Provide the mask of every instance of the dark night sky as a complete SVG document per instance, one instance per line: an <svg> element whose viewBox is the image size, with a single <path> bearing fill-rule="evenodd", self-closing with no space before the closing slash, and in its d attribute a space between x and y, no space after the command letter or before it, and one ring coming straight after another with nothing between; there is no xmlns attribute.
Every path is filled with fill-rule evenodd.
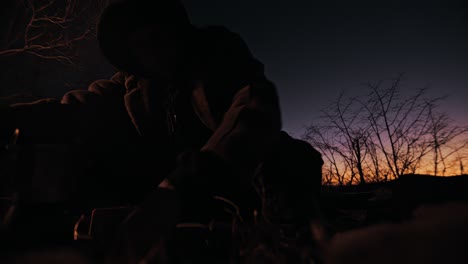
<svg viewBox="0 0 468 264"><path fill-rule="evenodd" d="M306 1L292 0L288 1L246 0L227 1L211 0L184 0L194 25L224 25L243 37L256 57L265 64L268 77L276 83L280 95L283 113L284 129L296 136L301 136L304 131L303 126L312 122L321 109L325 107L343 91L350 96L363 91L363 82L394 78L399 73L405 72L405 88L410 92L424 86L430 86L431 95L438 96L445 95L449 96L441 108L460 122L466 123L468 115L468 16L464 0L446 0L366 1L362 0Z"/></svg>

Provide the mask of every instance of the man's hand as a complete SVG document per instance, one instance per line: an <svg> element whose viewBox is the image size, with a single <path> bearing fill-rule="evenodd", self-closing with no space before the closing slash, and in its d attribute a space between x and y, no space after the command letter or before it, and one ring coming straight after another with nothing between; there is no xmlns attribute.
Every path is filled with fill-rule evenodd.
<svg viewBox="0 0 468 264"><path fill-rule="evenodd" d="M269 152L273 142L279 137L279 126L276 128L274 111L259 99L252 95L252 87L249 85L240 90L236 95L231 106L225 114L222 122L217 128L212 136L201 150L215 153L220 157L236 166L244 167L246 169L255 167Z"/></svg>

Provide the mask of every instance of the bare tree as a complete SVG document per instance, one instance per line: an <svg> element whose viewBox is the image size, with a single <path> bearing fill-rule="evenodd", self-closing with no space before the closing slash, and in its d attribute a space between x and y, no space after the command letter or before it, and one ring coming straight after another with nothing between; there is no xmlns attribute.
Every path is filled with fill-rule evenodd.
<svg viewBox="0 0 468 264"><path fill-rule="evenodd" d="M341 186L345 184L346 177L349 173L349 163L346 158L343 158L344 154L339 148L335 146L333 141L334 135L330 133L328 129L326 128L316 126L312 126L308 128L309 132L306 139L314 145L320 151L327 162L324 168L324 184L329 184L336 183Z"/></svg>
<svg viewBox="0 0 468 264"><path fill-rule="evenodd" d="M342 182L341 178L346 175L349 181L348 183L353 184L357 175L359 184L365 184L364 163L368 155L368 150L366 147L369 126L360 121L362 109L355 108L354 99L344 101L341 94L337 101L328 109L324 110L321 118L324 122L319 125L312 125L307 128L307 132L304 136L304 138L320 149L327 160L332 163L336 173L338 182ZM337 158L337 155L342 163L341 171Z"/></svg>
<svg viewBox="0 0 468 264"><path fill-rule="evenodd" d="M433 173L435 175L439 175L440 166L442 166L442 176L445 176L448 166L446 162L452 155L459 153L459 151L467 147L468 141L457 141L457 144L449 144L467 132L467 128L455 125L452 119L444 113L436 113L431 106L429 115L431 124L431 128L430 133L432 141L433 163L434 168ZM461 170L461 175L463 172L462 160L459 159Z"/></svg>
<svg viewBox="0 0 468 264"><path fill-rule="evenodd" d="M413 170L416 164L431 151L427 136L431 128L430 117L430 110L434 103L443 98L435 98L428 101L424 98L427 92L426 88L420 89L412 96L402 96L400 92L402 77L401 75L393 81L389 87L383 87L382 82L367 85L370 91L367 100L359 100L360 105L366 110L368 121L372 131L372 137L379 151L384 159L393 178L397 178Z"/></svg>
<svg viewBox="0 0 468 264"><path fill-rule="evenodd" d="M377 182L384 181L388 181L389 172L385 165L385 160L381 156L378 150L378 146L375 142L371 140L367 140L365 147L368 151L369 159L365 159L365 172L369 177L370 181ZM372 138L368 134L368 139Z"/></svg>
<svg viewBox="0 0 468 264"><path fill-rule="evenodd" d="M75 0L16 0L15 4L11 7L12 11L8 21L3 30L2 43L0 50L0 56L10 56L18 54L28 54L45 59L51 59L70 64L73 64L75 57L74 51L78 42L94 37L95 25L100 13L108 3L108 0L87 0L83 1Z"/></svg>
<svg viewBox="0 0 468 264"><path fill-rule="evenodd" d="M428 97L426 88L420 89L410 96L401 93L402 81L401 74L386 87L383 82L365 85L369 91L368 95L343 100L343 93L332 106L324 110L322 115L311 126L307 127L303 138L319 149L329 164L329 172L335 176L327 176L340 184L346 180L352 184L358 176L358 182L362 184L368 181L385 181L398 178L405 174L414 173L420 170L427 159L431 160L435 175L440 175L440 167L444 176L448 165L448 159L454 156L462 169L463 165L459 152L467 147L467 127L457 126L446 114L437 112L438 103L446 97Z"/></svg>
<svg viewBox="0 0 468 264"><path fill-rule="evenodd" d="M458 157L457 161L458 160L459 161L460 171L460 175L464 175L464 167L462 158Z"/></svg>

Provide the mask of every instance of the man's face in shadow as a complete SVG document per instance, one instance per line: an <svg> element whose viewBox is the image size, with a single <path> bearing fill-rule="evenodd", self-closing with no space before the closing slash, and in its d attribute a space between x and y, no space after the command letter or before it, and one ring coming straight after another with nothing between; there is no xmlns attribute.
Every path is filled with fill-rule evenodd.
<svg viewBox="0 0 468 264"><path fill-rule="evenodd" d="M178 67L182 62L185 50L185 43L186 37L184 33L171 25L160 24L140 28L133 33L129 40L130 42L131 52L138 66L144 73L146 77L155 78L171 79L175 74Z"/></svg>

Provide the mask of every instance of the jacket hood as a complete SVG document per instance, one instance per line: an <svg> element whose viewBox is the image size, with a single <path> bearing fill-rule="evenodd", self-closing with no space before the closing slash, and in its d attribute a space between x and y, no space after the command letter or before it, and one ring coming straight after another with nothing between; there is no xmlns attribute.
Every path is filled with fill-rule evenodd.
<svg viewBox="0 0 468 264"><path fill-rule="evenodd" d="M97 41L103 55L113 66L122 71L135 72L136 68L134 58L132 57L130 37L132 33L141 28L162 25L167 25L175 30L183 32L189 31L193 28L183 4L178 0L160 0L156 1L144 0L126 0L113 3L106 7L100 17L97 27Z"/></svg>

